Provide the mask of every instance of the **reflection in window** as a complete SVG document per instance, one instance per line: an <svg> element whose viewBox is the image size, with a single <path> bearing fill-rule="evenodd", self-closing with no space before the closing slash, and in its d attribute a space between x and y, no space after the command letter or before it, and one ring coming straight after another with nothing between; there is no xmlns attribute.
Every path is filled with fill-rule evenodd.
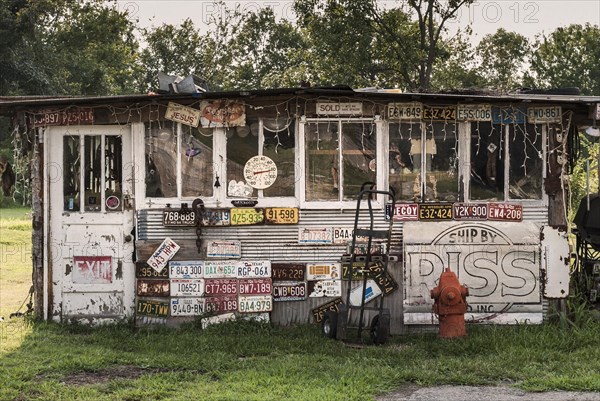
<svg viewBox="0 0 600 401"><path fill-rule="evenodd" d="M338 122L306 123L305 130L306 152L306 201L329 200L339 200L339 168L338 129Z"/></svg>
<svg viewBox="0 0 600 401"><path fill-rule="evenodd" d="M105 173L104 177L105 187L105 202L107 211L113 211L122 210L122 138L117 136L105 136Z"/></svg>
<svg viewBox="0 0 600 401"><path fill-rule="evenodd" d="M277 166L278 171L276 180L273 185L263 191L264 197L290 197L295 195L295 125L293 120L289 120L281 126L273 125L270 120L265 120L263 126L264 140L263 151L263 155L267 156L273 160Z"/></svg>
<svg viewBox="0 0 600 401"><path fill-rule="evenodd" d="M100 196L102 173L101 169L102 163L102 159L101 136L85 136L84 139L84 194L84 203L86 211L100 211L101 207L101 196Z"/></svg>
<svg viewBox="0 0 600 401"><path fill-rule="evenodd" d="M80 186L80 138L77 136L65 136L63 139L63 184L64 206L64 210L73 211L80 211L80 194L79 190Z"/></svg>
<svg viewBox="0 0 600 401"><path fill-rule="evenodd" d="M389 186L395 190L397 200L416 200L420 198L420 172L421 168L420 164L421 160L420 156L421 152L421 123L393 123L389 125Z"/></svg>
<svg viewBox="0 0 600 401"><path fill-rule="evenodd" d="M504 147L503 134L504 126L487 122L471 122L470 141L471 157L470 200L481 200L500 201L504 200Z"/></svg>
<svg viewBox="0 0 600 401"><path fill-rule="evenodd" d="M453 202L459 200L458 147L458 141L455 124L450 124L443 122L434 122L427 124L428 129L427 138L422 146L422 154L426 155L424 163L426 168L425 181L425 200L440 201ZM413 157L416 163L418 158Z"/></svg>
<svg viewBox="0 0 600 401"><path fill-rule="evenodd" d="M246 127L231 127L226 129L227 145L227 196L232 197L257 197L256 190L246 184L244 177L243 170L246 162L254 156L258 155L258 131L253 131ZM249 120L248 124L252 123L253 120Z"/></svg>
<svg viewBox="0 0 600 401"><path fill-rule="evenodd" d="M146 150L145 154L146 162L146 175L145 180L147 197L177 197L177 166L176 162L177 158L177 129L176 125L170 121L165 121L160 123L146 123L145 130L145 138Z"/></svg>
<svg viewBox="0 0 600 401"><path fill-rule="evenodd" d="M542 145L542 129L540 125L526 124L509 125L508 139L509 151L509 199L542 199L542 175L544 166L543 162Z"/></svg>
<svg viewBox="0 0 600 401"><path fill-rule="evenodd" d="M362 184L366 182L376 182L376 129L374 124L369 122L358 122L354 123L342 123L343 195L343 200L355 200L360 191Z"/></svg>
<svg viewBox="0 0 600 401"><path fill-rule="evenodd" d="M205 128L199 129L183 126L182 138L180 150L181 158L182 182L182 197L213 197L213 178L214 174L213 157L213 130L209 128Z"/></svg>

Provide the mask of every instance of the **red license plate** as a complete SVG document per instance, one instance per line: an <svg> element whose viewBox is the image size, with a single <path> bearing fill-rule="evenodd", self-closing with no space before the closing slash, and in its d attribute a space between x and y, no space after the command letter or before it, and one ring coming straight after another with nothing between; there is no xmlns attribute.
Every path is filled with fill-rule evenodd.
<svg viewBox="0 0 600 401"><path fill-rule="evenodd" d="M241 295L271 295L272 291L272 284L271 279L243 279L239 281L239 289L238 293Z"/></svg>
<svg viewBox="0 0 600 401"><path fill-rule="evenodd" d="M394 209L393 213L393 217L394 221L412 221L418 219L418 204L414 203L396 203Z"/></svg>
<svg viewBox="0 0 600 401"><path fill-rule="evenodd" d="M489 207L488 214L488 220L503 221L522 221L523 214L523 210L522 205L509 204L495 203L489 203L488 206Z"/></svg>
<svg viewBox="0 0 600 401"><path fill-rule="evenodd" d="M206 297L205 300L205 309L204 309L206 313L216 313L216 314L228 312L237 311L238 307L238 300L237 295L226 295L228 296Z"/></svg>
<svg viewBox="0 0 600 401"><path fill-rule="evenodd" d="M205 279L205 295L233 295L237 294L238 288L237 279Z"/></svg>

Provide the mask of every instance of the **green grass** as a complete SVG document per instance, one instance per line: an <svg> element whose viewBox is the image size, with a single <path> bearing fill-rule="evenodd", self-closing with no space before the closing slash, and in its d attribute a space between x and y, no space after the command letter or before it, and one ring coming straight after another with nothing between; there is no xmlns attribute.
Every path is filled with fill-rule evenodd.
<svg viewBox="0 0 600 401"><path fill-rule="evenodd" d="M455 384L483 385L511 384L532 391L556 390L583 390L600 391L600 352L600 323L591 321L579 327L548 324L543 326L470 326L468 339L440 340L433 333L393 337L385 346L354 348L323 337L315 325L281 328L250 322L233 322L201 330L194 324L180 329L134 329L128 325L95 328L44 323L33 324L22 318L8 319L8 312L14 311L25 297L30 285L31 268L28 256L1 253L7 261L0 265L1 312L5 319L0 325L0 400L265 400L372 400L375 396L410 383L422 385ZM7 246L29 243L30 233L26 211L22 210L7 218L3 213L0 222L0 245Z"/></svg>

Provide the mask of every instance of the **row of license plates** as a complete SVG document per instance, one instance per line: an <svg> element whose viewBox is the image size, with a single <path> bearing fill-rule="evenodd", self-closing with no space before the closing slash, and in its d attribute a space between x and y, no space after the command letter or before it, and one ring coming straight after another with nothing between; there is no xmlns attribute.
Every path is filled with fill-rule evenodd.
<svg viewBox="0 0 600 401"><path fill-rule="evenodd" d="M137 315L146 316L168 317L169 316L196 316L206 314L217 314L230 312L251 313L271 312L273 299L270 295L230 296L195 298L172 298L168 301L161 301L145 299L137 299L136 310Z"/></svg>
<svg viewBox="0 0 600 401"><path fill-rule="evenodd" d="M511 221L518 222L522 221L523 215L523 210L522 205L501 203L397 203L394 208L393 219L396 221L417 221L464 220L472 220ZM386 219L392 216L391 205L386 205Z"/></svg>
<svg viewBox="0 0 600 401"><path fill-rule="evenodd" d="M246 279L242 280L232 279L166 279L157 280L153 279L148 280L142 279L137 279L137 296L163 297L172 296L176 297L195 296L242 295L271 295L272 291L272 283L271 279Z"/></svg>
<svg viewBox="0 0 600 401"><path fill-rule="evenodd" d="M298 224L299 218L299 209L290 207L274 207L270 208L242 208L220 209L205 209L202 213L200 220L202 226L219 226L242 225L275 224ZM189 209L184 209L180 210L163 210L163 226L194 226L197 224L196 219L196 211Z"/></svg>

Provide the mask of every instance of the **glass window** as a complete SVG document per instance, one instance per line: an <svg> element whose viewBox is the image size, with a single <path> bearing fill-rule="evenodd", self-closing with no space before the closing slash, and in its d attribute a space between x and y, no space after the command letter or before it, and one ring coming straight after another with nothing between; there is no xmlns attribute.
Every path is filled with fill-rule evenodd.
<svg viewBox="0 0 600 401"><path fill-rule="evenodd" d="M212 129L203 128L199 129L186 126L183 126L182 140L180 146L181 163L182 177L182 197L212 197L214 188L213 139Z"/></svg>
<svg viewBox="0 0 600 401"><path fill-rule="evenodd" d="M145 180L147 197L177 197L177 125L169 121L165 121L160 124L156 123L151 124L147 122L145 132L146 156L146 175Z"/></svg>
<svg viewBox="0 0 600 401"><path fill-rule="evenodd" d="M105 186L105 203L107 211L118 211L122 210L122 138L118 136L105 136L105 150L104 154L105 166L104 178Z"/></svg>
<svg viewBox="0 0 600 401"><path fill-rule="evenodd" d="M393 123L389 125L389 185L396 193L396 200L415 200L420 199L420 183L421 123Z"/></svg>
<svg viewBox="0 0 600 401"><path fill-rule="evenodd" d="M84 199L85 211L100 211L102 202L100 194L102 175L102 159L101 136L84 136L84 192L85 196Z"/></svg>
<svg viewBox="0 0 600 401"><path fill-rule="evenodd" d="M245 164L249 159L258 154L258 135L254 135L244 127L232 127L226 129L227 145L227 197L257 197L257 190L246 184L243 172Z"/></svg>
<svg viewBox="0 0 600 401"><path fill-rule="evenodd" d="M342 122L342 143L343 193L343 200L355 200L360 191L362 184L366 182L376 182L376 129L375 124L368 122L355 122L350 123Z"/></svg>
<svg viewBox="0 0 600 401"><path fill-rule="evenodd" d="M509 126L508 136L509 154L509 199L542 199L542 181L544 165L543 160L542 128L540 125L528 124L515 124Z"/></svg>
<svg viewBox="0 0 600 401"><path fill-rule="evenodd" d="M425 199L428 201L439 201L454 202L459 199L458 148L458 140L455 123L450 124L443 122L434 122L427 124L428 130L421 154L425 154L424 167L426 168L425 181Z"/></svg>
<svg viewBox="0 0 600 401"><path fill-rule="evenodd" d="M263 126L264 141L263 148L263 155L267 156L273 160L277 166L277 178L271 187L264 189L264 197L293 197L295 194L295 127L293 120L287 121L285 125L279 126L272 124L271 121L265 120Z"/></svg>
<svg viewBox="0 0 600 401"><path fill-rule="evenodd" d="M63 139L63 184L64 206L64 210L69 211L80 211L80 159L80 138L77 136L65 136Z"/></svg>
<svg viewBox="0 0 600 401"><path fill-rule="evenodd" d="M471 136L470 141L471 157L470 200L504 201L504 149L503 132L504 126L499 124L493 124L489 122L473 122L471 125Z"/></svg>
<svg viewBox="0 0 600 401"><path fill-rule="evenodd" d="M339 185L340 175L338 139L338 122L316 122L306 124L305 129L306 155L306 201L339 200Z"/></svg>

